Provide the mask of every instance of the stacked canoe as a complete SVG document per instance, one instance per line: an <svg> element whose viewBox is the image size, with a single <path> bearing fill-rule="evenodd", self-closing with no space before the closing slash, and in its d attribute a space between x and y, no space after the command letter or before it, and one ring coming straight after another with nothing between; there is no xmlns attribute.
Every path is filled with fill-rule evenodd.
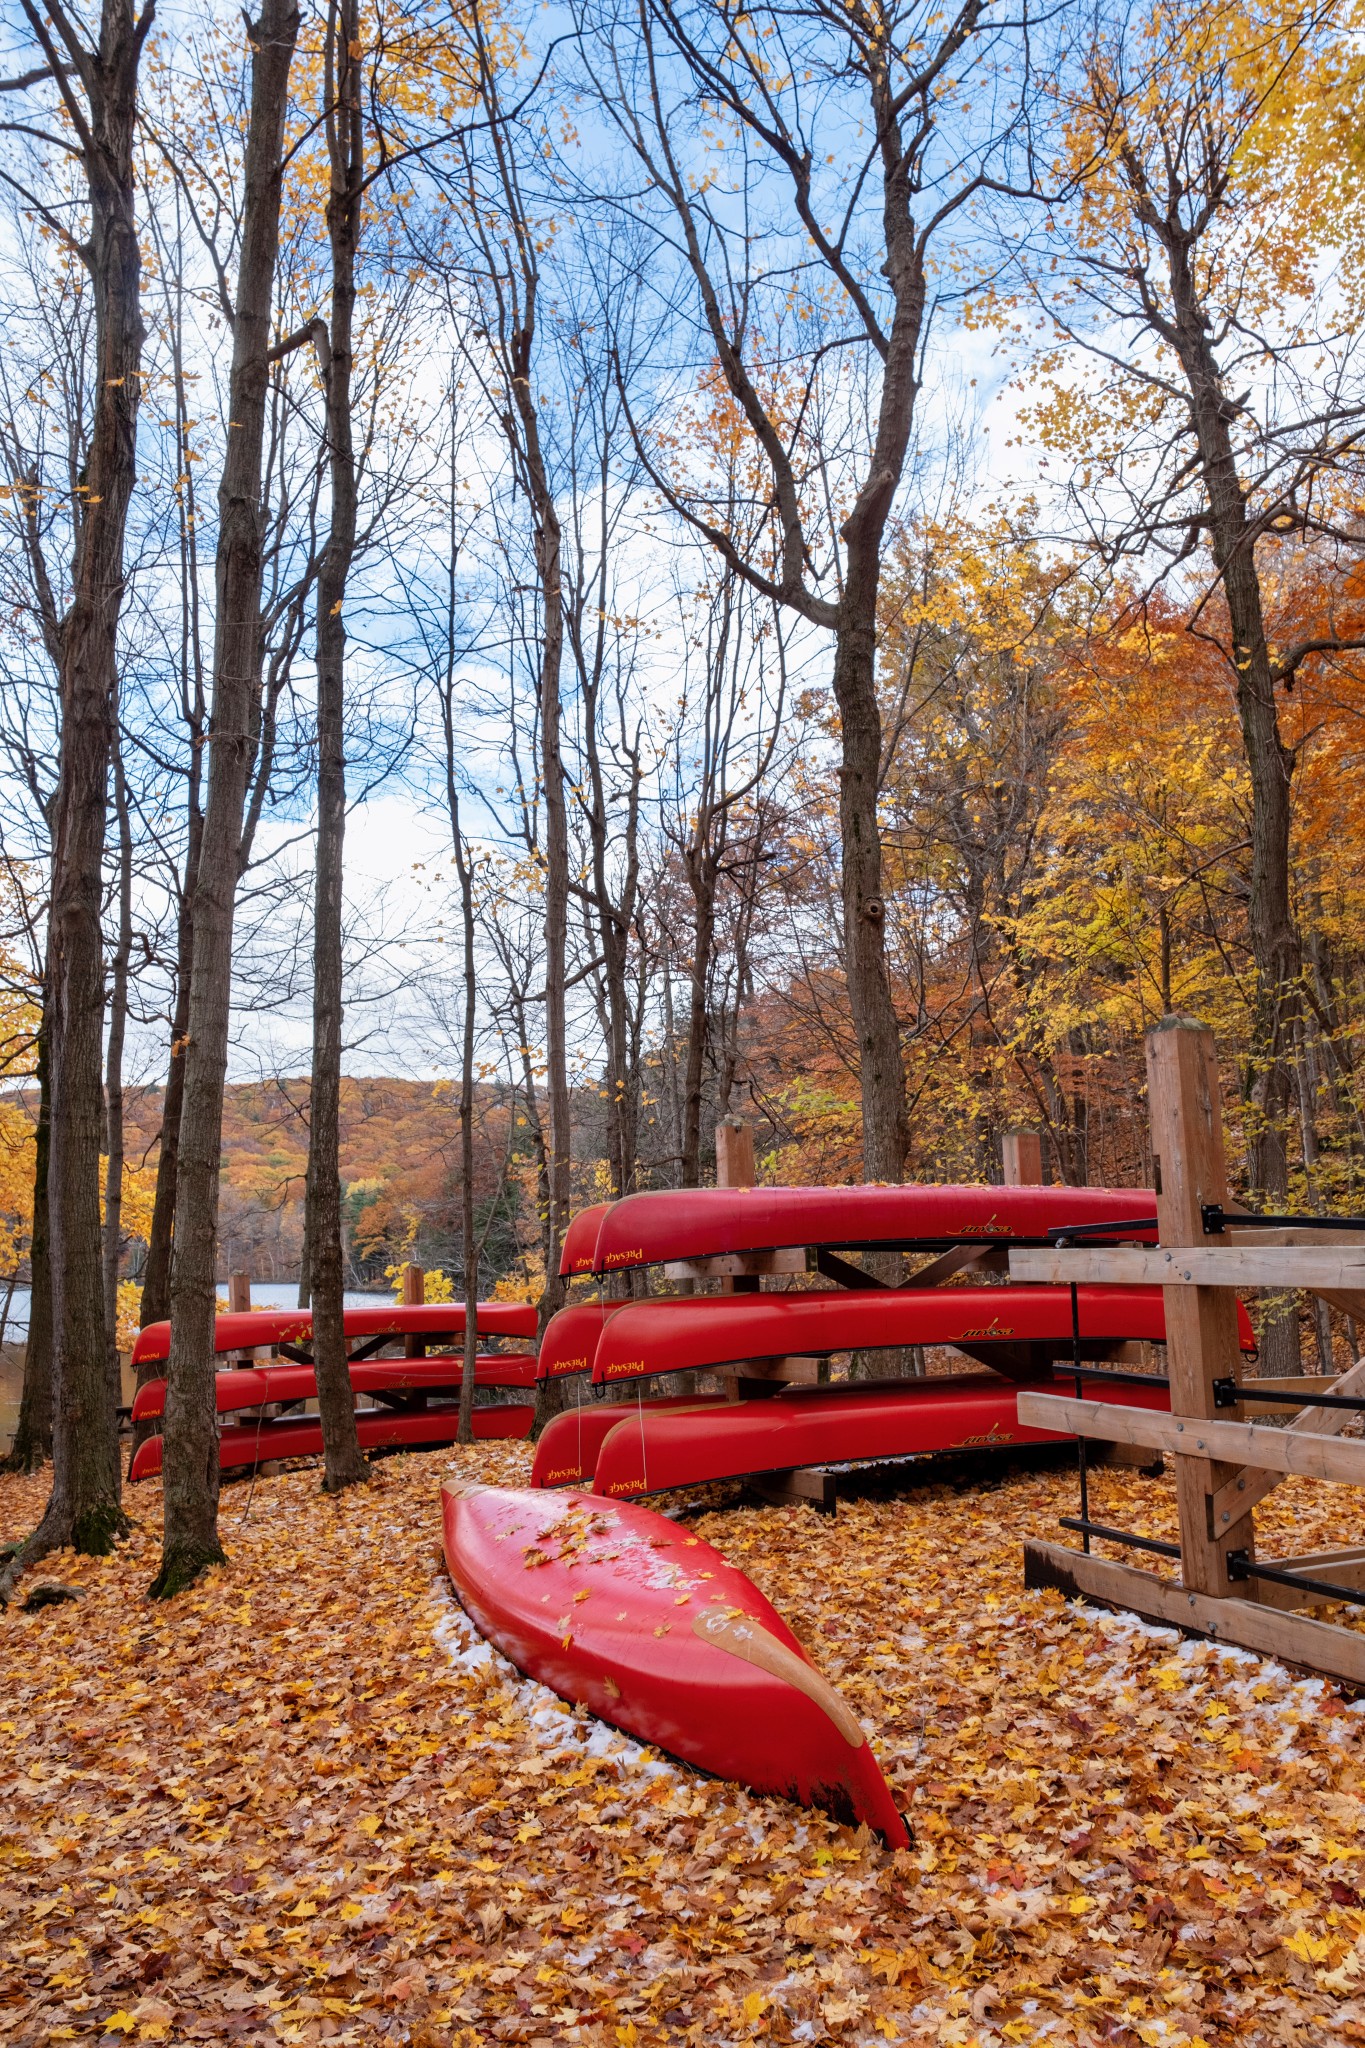
<svg viewBox="0 0 1365 2048"><path fill-rule="evenodd" d="M1098 1375L1132 1360L1131 1346L1165 1343L1163 1295L1159 1288L1080 1287L1074 1309L1067 1287L957 1284L1003 1265L1001 1247L1047 1243L1070 1228L1142 1243L1155 1240L1155 1195L1149 1190L916 1186L769 1188L648 1193L579 1212L566 1235L562 1271L600 1282L638 1267L661 1266L676 1277L728 1274L753 1291L765 1272L791 1275L804 1268L837 1284L778 1292L573 1302L549 1322L539 1353L540 1376L576 1378L577 1399L541 1433L533 1473L534 1486L591 1485L598 1495L623 1498L718 1478L785 1471L796 1467L1064 1441L1018 1421L1018 1392L1046 1389L1058 1370L1083 1363L1089 1396L1167 1407L1164 1378L1106 1380ZM766 1377L774 1362L912 1347L949 1347L986 1371L809 1386ZM645 1398L644 1382L661 1373L736 1368L733 1394ZM937 1254L906 1287L888 1287L844 1254L892 1250ZM636 1387L633 1402L584 1396ZM1249 1321L1242 1315L1242 1345L1253 1346Z"/></svg>
<svg viewBox="0 0 1365 2048"><path fill-rule="evenodd" d="M463 1303L346 1309L343 1321L352 1391L369 1400L356 1411L357 1436L364 1450L446 1445L456 1441L466 1316ZM311 1310L262 1310L221 1315L215 1319L214 1354L229 1361L214 1374L217 1413L236 1418L219 1428L219 1462L224 1470L321 1452L321 1420L305 1406L316 1399ZM536 1367L534 1353L481 1353L476 1366L476 1389L534 1390ZM518 1402L478 1403L473 1412L473 1431L478 1438L528 1437L535 1411L529 1397ZM475 1330L481 1339L534 1338L538 1312L526 1303L479 1303ZM170 1324L162 1321L140 1331L133 1353L133 1367L143 1369L170 1356ZM167 1380L156 1376L139 1387L132 1409L134 1423L159 1420L166 1410ZM156 1432L137 1446L129 1476L136 1481L162 1470L162 1436ZM266 1363L233 1363L261 1351L273 1354ZM399 1346L402 1356L385 1356Z"/></svg>

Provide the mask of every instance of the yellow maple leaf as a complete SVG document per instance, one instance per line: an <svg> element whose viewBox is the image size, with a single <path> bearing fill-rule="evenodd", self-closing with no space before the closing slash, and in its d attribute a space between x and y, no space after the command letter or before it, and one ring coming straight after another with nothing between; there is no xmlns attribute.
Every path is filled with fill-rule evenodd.
<svg viewBox="0 0 1365 2048"><path fill-rule="evenodd" d="M1307 1963L1316 1964L1325 1961L1331 1953L1331 1939L1315 1937L1305 1929L1299 1929L1284 1942L1285 1949Z"/></svg>
<svg viewBox="0 0 1365 2048"><path fill-rule="evenodd" d="M118 2009L106 2019L103 2025L106 2032L120 2032L126 2034L136 2029L138 2022L132 2013L124 2009Z"/></svg>

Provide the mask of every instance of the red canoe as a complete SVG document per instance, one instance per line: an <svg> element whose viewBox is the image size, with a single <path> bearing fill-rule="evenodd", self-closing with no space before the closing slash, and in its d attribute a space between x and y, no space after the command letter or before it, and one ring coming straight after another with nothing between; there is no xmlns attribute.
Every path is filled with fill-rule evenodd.
<svg viewBox="0 0 1365 2048"><path fill-rule="evenodd" d="M976 1450L1067 1441L1054 1433L1020 1424L1016 1401L1020 1391L1064 1391L1065 1379L1041 1379L1023 1387L989 1374L838 1388L789 1388L779 1395L730 1404L710 1412L630 1412L603 1441L596 1460L594 1490L598 1495L622 1498L752 1474L849 1461L893 1459L957 1450ZM1166 1388L1086 1380L1085 1397L1162 1410L1170 1406Z"/></svg>
<svg viewBox="0 0 1365 2048"><path fill-rule="evenodd" d="M841 1289L730 1297L660 1299L623 1305L603 1323L594 1354L593 1381L616 1382L662 1373L791 1355L825 1355L914 1344L953 1346L1017 1377L1031 1377L1072 1352L1070 1289L1055 1286L955 1287L848 1291ZM1161 1288L1093 1286L1077 1290L1083 1356L1091 1360L1122 1341L1166 1339ZM1243 1349L1254 1350L1254 1335L1244 1310L1239 1311Z"/></svg>
<svg viewBox="0 0 1365 2048"><path fill-rule="evenodd" d="M463 1337L465 1318L464 1303L428 1304L407 1306L390 1304L369 1308L344 1310L344 1335L353 1342L413 1336L426 1341ZM216 1316L214 1352L277 1348L285 1343L306 1349L312 1337L312 1310L257 1310ZM530 1338L536 1334L539 1313L532 1304L487 1301L478 1305L477 1330L480 1335ZM169 1356L170 1322L161 1320L140 1330L131 1357L134 1366Z"/></svg>
<svg viewBox="0 0 1365 2048"><path fill-rule="evenodd" d="M639 1403L589 1399L553 1417L544 1428L536 1446L531 1478L532 1487L557 1487L592 1483L600 1446L610 1434L639 1413L707 1410L729 1405L725 1395L681 1395Z"/></svg>
<svg viewBox="0 0 1365 2048"><path fill-rule="evenodd" d="M219 1436L219 1463L222 1470L251 1466L271 1460L318 1455L322 1449L321 1423L317 1416L294 1416L224 1427ZM357 1433L362 1449L452 1445L457 1440L458 1406L452 1403L416 1411L365 1410L357 1412ZM511 1439L528 1437L535 1414L531 1403L475 1408L472 1427L476 1439ZM154 1476L162 1470L162 1438L159 1434L146 1440L135 1452L129 1477L134 1481Z"/></svg>
<svg viewBox="0 0 1365 2048"><path fill-rule="evenodd" d="M1046 1242L1048 1232L1070 1224L1127 1223L1155 1216L1155 1194L1145 1189L923 1185L866 1185L845 1187L678 1190L640 1193L608 1205L597 1227L591 1270L607 1273L670 1260L692 1259L800 1245L852 1248L875 1245L932 1248L975 1242ZM1155 1242L1155 1225L1125 1233L1136 1241ZM575 1242L574 1257L582 1260L583 1243Z"/></svg>
<svg viewBox="0 0 1365 2048"><path fill-rule="evenodd" d="M554 1378L591 1371L598 1340L607 1317L629 1305L626 1301L584 1301L572 1302L552 1316L546 1327L537 1356L537 1378Z"/></svg>
<svg viewBox="0 0 1365 2048"><path fill-rule="evenodd" d="M613 1205L609 1203L598 1203L580 1210L572 1218L566 1231L561 1250L561 1274L572 1277L590 1274L594 1269L594 1254L598 1231L602 1219Z"/></svg>
<svg viewBox="0 0 1365 2048"><path fill-rule="evenodd" d="M219 1414L270 1403L305 1400L316 1396L315 1370L311 1365L292 1365L220 1369L215 1376L216 1403ZM390 1393L440 1389L458 1391L462 1375L463 1355L453 1353L412 1360L370 1360L351 1365L350 1381L354 1391ZM487 1354L477 1358L476 1385L482 1388L533 1387L537 1362L530 1356ZM136 1392L131 1415L134 1422L160 1417L164 1412L167 1381L163 1378L149 1381Z"/></svg>
<svg viewBox="0 0 1365 2048"><path fill-rule="evenodd" d="M582 1492L556 1495L446 1483L443 1489L445 1554L456 1593L478 1628L522 1671L621 1730L715 1776L736 1780L763 1794L823 1807L845 1823L865 1822L894 1847L908 1844L906 1829L860 1724L840 1695L810 1662L774 1607L716 1549L645 1508L610 1507Z"/></svg>

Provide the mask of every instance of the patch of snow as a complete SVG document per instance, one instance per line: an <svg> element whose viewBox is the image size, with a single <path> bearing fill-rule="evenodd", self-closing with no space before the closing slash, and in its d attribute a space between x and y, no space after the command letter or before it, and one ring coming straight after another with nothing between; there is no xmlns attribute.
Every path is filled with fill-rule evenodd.
<svg viewBox="0 0 1365 2048"><path fill-rule="evenodd" d="M692 1782L679 1766L650 1753L646 1748L616 1728L585 1714L566 1713L566 1704L552 1690L525 1676L478 1632L446 1583L439 1579L433 1582L432 1593L442 1611L433 1630L434 1638L456 1670L471 1672L493 1665L506 1691L514 1696L531 1727L553 1737L553 1746L594 1758L608 1758L625 1769L651 1779L668 1778L681 1790ZM489 1740L489 1747L506 1746Z"/></svg>

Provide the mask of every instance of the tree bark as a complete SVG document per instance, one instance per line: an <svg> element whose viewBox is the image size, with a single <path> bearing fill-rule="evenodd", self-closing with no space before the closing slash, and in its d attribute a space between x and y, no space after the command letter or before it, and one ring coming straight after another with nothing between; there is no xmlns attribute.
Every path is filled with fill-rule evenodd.
<svg viewBox="0 0 1365 2048"><path fill-rule="evenodd" d="M1255 549L1255 532L1237 469L1227 397L1192 265L1192 235L1163 222L1157 230L1165 249L1174 313L1172 338L1184 371L1205 494L1211 547L1225 596L1232 639L1234 687L1252 796L1249 921L1255 976L1252 1028L1250 1104L1253 1115L1249 1144L1254 1192L1282 1211L1289 1189L1285 1123L1291 1109L1287 1059L1292 1046L1301 961L1290 888L1291 790L1293 760L1280 732ZM1269 1374L1293 1374L1299 1370L1298 1315L1292 1303L1273 1308L1262 1334L1262 1369Z"/></svg>
<svg viewBox="0 0 1365 2048"><path fill-rule="evenodd" d="M39 1094L35 1141L33 1221L30 1255L30 1310L20 1408L14 1441L2 1469L33 1473L52 1456L53 1416L52 1385L52 1306L48 1211L48 1174L50 1143L50 1091L47 1024L45 1015L39 1031L36 1068Z"/></svg>
<svg viewBox="0 0 1365 2048"><path fill-rule="evenodd" d="M218 1185L231 992L233 926L244 808L261 671L262 456L283 167L281 155L290 71L300 21L295 0L266 0L251 28L252 90L229 394L230 433L219 490L215 634L208 792L194 898L194 937L175 1210L171 1340L165 1424L163 1557L152 1594L168 1598L224 1557L216 1528L219 1484L214 1354Z"/></svg>
<svg viewBox="0 0 1365 2048"><path fill-rule="evenodd" d="M193 891L202 834L202 814L198 808L197 787L190 807L190 835L186 853L177 936L177 978L166 1086L164 1093L152 1221L145 1266L139 1319L142 1326L169 1318L174 1215L176 1198L194 948ZM162 1370L159 1363L148 1369L153 1376ZM197 786L197 767L192 772Z"/></svg>
<svg viewBox="0 0 1365 2048"><path fill-rule="evenodd" d="M118 698L117 629L123 594L126 518L136 473L136 438L143 339L133 151L140 57L152 20L151 4L137 17L129 0L103 0L98 49L87 49L59 4L49 0L47 14L64 46L60 55L49 30L30 15L78 139L89 204L89 239L81 250L95 294L94 399L84 488L78 504L71 605L60 627L61 752L54 815L53 870L49 915L47 1009L51 1089L48 1195L53 1327L53 1482L44 1517L4 1579L58 1546L105 1553L124 1528L115 1403L110 1397L99 1210L103 1098L104 963L101 912L109 754Z"/></svg>
<svg viewBox="0 0 1365 2048"><path fill-rule="evenodd" d="M119 733L113 735L115 810L118 832L118 924L110 980L105 1092L106 1153L103 1284L111 1397L117 1409L122 1392L117 1335L117 1297L122 1245L122 1189L125 1155L123 1063L128 1004L129 967L133 938L132 915L132 846L128 799Z"/></svg>
<svg viewBox="0 0 1365 2048"><path fill-rule="evenodd" d="M711 817L708 809L698 815L691 844L685 849L684 860L694 906L682 1117L681 1186L689 1188L701 1187L701 1134L704 1066L708 1032L707 997L714 944L716 872L711 843Z"/></svg>
<svg viewBox="0 0 1365 2048"><path fill-rule="evenodd" d="M313 1314L313 1350L324 1453L324 1488L333 1493L364 1479L370 1468L359 1446L344 1331L344 1276L339 1155L339 1112L343 994L343 855L346 805L344 742L345 648L344 600L356 543L357 483L351 416L352 351L356 262L364 185L364 141L359 16L356 0L336 0L329 14L326 50L326 125L331 181L326 213L332 267L330 339L325 390L331 522L317 587L317 829L314 919L314 995L308 1179L308 1236Z"/></svg>
<svg viewBox="0 0 1365 2048"><path fill-rule="evenodd" d="M139 1319L142 1327L169 1318L179 1139L184 1093L184 1067L193 961L193 893L203 829L202 788L206 712L198 592L198 524L195 475L189 443L190 422L183 354L182 292L177 289L171 337L176 431L181 454L181 488L177 494L180 586L180 672L181 706L188 738L186 789L186 848L178 908L176 976L152 1218L145 1265ZM139 1384L161 1372L160 1362L138 1369ZM136 1425L135 1441L146 1426Z"/></svg>

